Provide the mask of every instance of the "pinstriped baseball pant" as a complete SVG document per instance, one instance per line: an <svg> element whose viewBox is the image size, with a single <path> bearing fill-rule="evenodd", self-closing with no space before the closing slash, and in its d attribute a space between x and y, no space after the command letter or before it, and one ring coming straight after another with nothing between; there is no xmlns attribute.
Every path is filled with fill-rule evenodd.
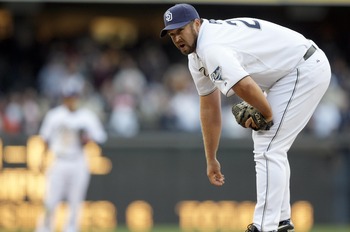
<svg viewBox="0 0 350 232"><path fill-rule="evenodd" d="M318 49L308 60L302 60L292 72L274 84L267 94L267 98L272 108L273 114L274 126L268 131L253 131L254 151L254 158L256 165L257 203L255 209L253 222L260 231L277 231L279 221L285 220L291 218L290 195L290 177L291 173L287 155L287 153L297 136L307 124L329 85L331 74L330 66L326 56L322 50Z"/></svg>

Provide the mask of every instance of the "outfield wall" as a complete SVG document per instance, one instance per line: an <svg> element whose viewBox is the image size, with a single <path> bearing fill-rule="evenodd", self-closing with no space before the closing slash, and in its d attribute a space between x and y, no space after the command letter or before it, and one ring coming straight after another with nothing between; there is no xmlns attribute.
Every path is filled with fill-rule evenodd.
<svg viewBox="0 0 350 232"><path fill-rule="evenodd" d="M108 142L101 147L91 146L90 159L92 178L84 208L83 225L87 228L109 228L126 223L138 225L142 220L145 227L160 223L178 223L188 228L211 227L220 217L221 229L225 225L232 228L241 228L250 222L255 200L255 174L252 150L252 142L250 138L242 139L222 138L218 156L227 183L222 187L210 186L206 176L206 167L201 136L197 134L148 133L132 138L110 138ZM345 184L350 178L342 171L350 169L345 167L343 150L347 150L349 161L349 135L344 135L330 139L318 139L304 135L298 138L289 153L289 158L292 171L291 188L291 200L298 223L304 223L305 227L315 223L335 223L343 217L348 220ZM0 228L16 229L21 228L33 228L37 217L42 209L42 198L44 190L44 175L36 167L40 147L37 142L37 138L3 137L1 147L0 183L2 187L0 191Z"/></svg>
<svg viewBox="0 0 350 232"><path fill-rule="evenodd" d="M205 200L222 201L232 200L237 202L250 201L255 201L255 173L252 152L252 143L250 139L235 139L223 138L218 152L226 182L224 186L220 188L210 186L206 176L206 166L200 135L171 134L147 134L131 139L124 139L120 138L109 142L103 149L103 154L111 159L113 166L111 173L106 176L94 176L89 191L89 198L94 199L102 196L114 202L118 209L118 217L120 221L125 221L125 210L128 204L135 200L143 200L150 203L153 209L155 221L164 223L169 222L178 222L178 216L174 209L178 202L188 200L207 201ZM323 223L332 222L333 218L332 211L335 196L334 180L338 166L340 148L346 146L346 137L341 141L335 141L327 139L316 139L311 137L303 136L298 139L289 153L292 172L291 187L291 202L308 201L313 205L315 222Z"/></svg>

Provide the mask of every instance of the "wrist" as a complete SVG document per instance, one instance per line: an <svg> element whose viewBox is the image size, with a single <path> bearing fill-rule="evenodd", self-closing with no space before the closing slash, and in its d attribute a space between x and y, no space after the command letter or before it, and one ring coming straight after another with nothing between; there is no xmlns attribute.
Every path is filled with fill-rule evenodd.
<svg viewBox="0 0 350 232"><path fill-rule="evenodd" d="M206 160L208 164L209 163L216 160L216 155L209 155L211 156L206 156Z"/></svg>
<svg viewBox="0 0 350 232"><path fill-rule="evenodd" d="M265 117L265 119L268 123L269 122L273 120L273 117L271 116L269 117Z"/></svg>

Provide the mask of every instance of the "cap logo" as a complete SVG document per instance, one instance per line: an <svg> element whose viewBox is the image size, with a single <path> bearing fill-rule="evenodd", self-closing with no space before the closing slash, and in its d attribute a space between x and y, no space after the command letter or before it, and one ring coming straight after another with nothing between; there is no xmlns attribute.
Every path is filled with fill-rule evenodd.
<svg viewBox="0 0 350 232"><path fill-rule="evenodd" d="M173 17L172 18L172 13L169 11L168 10L165 14L165 20L168 22L172 21Z"/></svg>

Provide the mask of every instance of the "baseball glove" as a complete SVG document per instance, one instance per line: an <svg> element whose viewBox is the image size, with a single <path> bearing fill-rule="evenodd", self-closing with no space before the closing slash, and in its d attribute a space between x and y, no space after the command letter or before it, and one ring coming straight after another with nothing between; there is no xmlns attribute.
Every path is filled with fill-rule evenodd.
<svg viewBox="0 0 350 232"><path fill-rule="evenodd" d="M232 112L238 124L239 124L244 127L246 122L251 117L257 127L252 129L257 131L262 130L268 130L274 125L273 121L271 121L267 122L263 115L259 112L252 106L243 100L242 102L235 104L232 108Z"/></svg>

